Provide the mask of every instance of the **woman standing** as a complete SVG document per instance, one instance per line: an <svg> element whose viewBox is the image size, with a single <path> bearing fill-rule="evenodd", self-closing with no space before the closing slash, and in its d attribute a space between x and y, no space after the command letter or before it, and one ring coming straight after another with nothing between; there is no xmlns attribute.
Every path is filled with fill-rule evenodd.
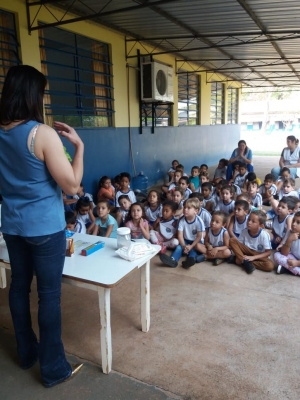
<svg viewBox="0 0 300 400"><path fill-rule="evenodd" d="M240 140L238 143L238 147L234 150L228 162L227 171L226 175L228 180L232 179L233 167L233 163L238 162L242 162L246 164L248 172L253 172L252 157L252 150L248 148L245 140Z"/></svg>
<svg viewBox="0 0 300 400"><path fill-rule="evenodd" d="M294 136L292 135L287 137L287 146L283 150L279 162L279 167L274 167L271 172L275 176L276 180L280 174L281 169L284 167L288 167L290 171L291 175L293 179L300 176L300 149L298 145L300 141Z"/></svg>
<svg viewBox="0 0 300 400"><path fill-rule="evenodd" d="M38 359L44 386L50 387L64 381L78 371L80 366L75 369L67 362L61 337L61 310L60 306L61 288L61 281L65 255L65 226L62 191L76 195L83 173L83 157L84 145L74 129L65 124L58 122L54 124L60 135L66 137L75 148L74 160L71 166L65 155L61 140L55 131L43 123L43 99L46 80L44 75L31 66L22 65L10 67L4 83L0 105L0 185L3 197L2 212L2 232L7 245L11 267L11 283L9 293L9 303L16 336L19 359L22 369L29 369ZM39 343L32 328L29 293L34 272L36 277L39 300L38 320L39 326Z"/></svg>

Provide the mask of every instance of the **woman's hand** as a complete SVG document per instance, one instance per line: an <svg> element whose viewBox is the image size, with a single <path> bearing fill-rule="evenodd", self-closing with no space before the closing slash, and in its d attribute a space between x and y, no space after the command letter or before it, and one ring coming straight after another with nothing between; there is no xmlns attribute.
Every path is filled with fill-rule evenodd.
<svg viewBox="0 0 300 400"><path fill-rule="evenodd" d="M59 135L63 136L64 137L69 140L69 142L75 146L76 147L79 145L83 144L79 136L75 130L75 129L66 124L61 122L55 121L54 124L54 128L58 131Z"/></svg>

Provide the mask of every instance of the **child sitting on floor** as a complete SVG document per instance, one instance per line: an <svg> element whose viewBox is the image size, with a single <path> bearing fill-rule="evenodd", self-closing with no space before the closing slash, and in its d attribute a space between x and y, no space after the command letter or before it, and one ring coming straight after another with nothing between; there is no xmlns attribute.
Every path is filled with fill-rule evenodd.
<svg viewBox="0 0 300 400"><path fill-rule="evenodd" d="M199 171L199 167L195 166L191 168L191 175L189 178L189 187L192 192L196 191L199 188L200 184Z"/></svg>
<svg viewBox="0 0 300 400"><path fill-rule="evenodd" d="M256 180L253 181L249 181L247 185L247 191L251 198L251 201L254 207L258 209L261 209L262 207L262 197L260 193L258 193L259 187L259 186ZM248 176L250 174L249 172Z"/></svg>
<svg viewBox="0 0 300 400"><path fill-rule="evenodd" d="M162 254L166 252L167 248L174 249L179 243L176 237L177 235L177 230L178 220L174 218L175 213L177 209L177 205L174 201L167 200L163 203L162 210L162 218L158 218L158 222L155 227L155 229L150 230L150 239L151 243L160 245Z"/></svg>
<svg viewBox="0 0 300 400"><path fill-rule="evenodd" d="M134 239L144 239L149 240L150 238L149 228L149 224L146 218L145 212L142 204L137 202L136 202L131 205L131 206L127 216L125 226L130 228L131 232L131 238Z"/></svg>
<svg viewBox="0 0 300 400"><path fill-rule="evenodd" d="M231 215L228 227L229 236L234 238L235 237L239 237L242 231L247 228L247 221L249 214L249 203L245 200L239 199L241 200L236 200L233 215Z"/></svg>
<svg viewBox="0 0 300 400"><path fill-rule="evenodd" d="M114 205L115 197L115 190L111 183L111 179L107 176L103 176L100 178L99 185L99 189L97 195L97 201L103 200L107 200L108 201L110 205Z"/></svg>
<svg viewBox="0 0 300 400"><path fill-rule="evenodd" d="M175 213L175 218L178 219L183 215L183 211L184 195L184 190L179 187L175 187L173 191L172 192L172 201L174 201L177 205L177 209Z"/></svg>
<svg viewBox="0 0 300 400"><path fill-rule="evenodd" d="M171 257L164 254L159 255L160 259L163 264L172 268L176 268L179 260L184 253L188 258L182 262L182 268L190 268L188 259L194 258L196 262L201 262L206 258L201 254L199 256L195 249L196 244L200 242L203 238L205 233L205 228L202 219L197 215L200 208L200 201L196 198L185 200L184 205L184 216L179 220L178 229L178 238L179 244L176 248Z"/></svg>
<svg viewBox="0 0 300 400"><path fill-rule="evenodd" d="M275 179L274 175L270 174L267 174L265 177L264 182L259 188L259 193L260 193L262 197L263 205L264 205L270 206L269 197L275 195L277 191L277 189L274 183Z"/></svg>
<svg viewBox="0 0 300 400"><path fill-rule="evenodd" d="M224 180L226 180L226 174L228 162L229 161L223 158L219 160L219 163L215 171L213 181L212 181L215 186L219 181Z"/></svg>
<svg viewBox="0 0 300 400"><path fill-rule="evenodd" d="M217 204L215 208L215 211L221 211L225 213L226 214L230 214L233 212L235 203L234 197L235 195L235 191L233 186L226 185L222 187L220 196L221 198Z"/></svg>
<svg viewBox="0 0 300 400"><path fill-rule="evenodd" d="M229 235L227 230L225 227L227 219L227 215L221 211L215 211L212 216L210 227L206 236L205 237L204 242L206 250L204 254L206 260L212 260L214 266L219 265L231 256L231 252L229 249ZM196 245L196 249L198 250L198 245Z"/></svg>
<svg viewBox="0 0 300 400"><path fill-rule="evenodd" d="M120 189L116 192L115 201L115 207L119 208L120 206L118 200L118 198L122 195L128 195L128 198L129 196L131 202L134 203L136 202L136 197L133 191L129 188L131 177L129 173L125 172L124 172L120 174Z"/></svg>
<svg viewBox="0 0 300 400"><path fill-rule="evenodd" d="M116 219L119 227L124 227L125 225L125 221L129 211L132 203L128 195L121 195L118 200L119 201L119 205L120 207L117 212Z"/></svg>
<svg viewBox="0 0 300 400"><path fill-rule="evenodd" d="M244 163L240 163L239 166L239 174L237 175L236 176L234 180L233 179L233 184L234 184L238 186L242 189L245 181L247 177L248 172L247 171L247 165Z"/></svg>
<svg viewBox="0 0 300 400"><path fill-rule="evenodd" d="M272 220L272 231L270 235L272 248L275 249L279 246L286 232L291 229L291 225L293 217L293 211L295 207L295 203L291 197L283 197L279 202L277 208L275 212L276 214Z"/></svg>
<svg viewBox="0 0 300 400"><path fill-rule="evenodd" d="M203 207L203 198L204 200L203 194L195 192L190 194L189 198L198 198L198 199L200 203L200 208L198 214L199 217L203 220L206 232L210 226L211 218L212 218L210 213L204 208Z"/></svg>
<svg viewBox="0 0 300 400"><path fill-rule="evenodd" d="M110 203L106 200L102 200L97 203L96 210L98 217L95 222L95 226L93 231L93 235L97 235L99 236L113 238L117 238L117 230L118 226L117 222L114 217L113 218L110 214Z"/></svg>
<svg viewBox="0 0 300 400"><path fill-rule="evenodd" d="M278 249L279 251L274 254L274 261L278 264L277 269L277 273L280 274L287 272L291 273L294 275L300 275L300 241L299 237L300 233L300 212L297 212L294 216L292 222L291 229L287 231Z"/></svg>
<svg viewBox="0 0 300 400"><path fill-rule="evenodd" d="M283 167L280 172L280 175L276 181L275 184L277 188L277 193L281 190L284 180L291 178L290 169L287 167Z"/></svg>
<svg viewBox="0 0 300 400"><path fill-rule="evenodd" d="M153 225L157 219L162 217L162 205L160 199L160 194L155 190L151 190L148 194L147 198L147 202L144 204L145 214L148 220L150 226L154 226Z"/></svg>
<svg viewBox="0 0 300 400"><path fill-rule="evenodd" d="M169 177L168 181L171 181L173 178L174 174L176 170L176 168L179 164L178 160L173 160L172 162L172 166L168 171L168 177Z"/></svg>
<svg viewBox="0 0 300 400"><path fill-rule="evenodd" d="M188 199L190 194L192 193L191 189L189 189L188 184L189 186L189 181L188 177L182 176L179 181L179 186L184 192L184 200L186 200Z"/></svg>
<svg viewBox="0 0 300 400"><path fill-rule="evenodd" d="M205 209L211 213L214 211L216 205L215 203L215 199L213 193L213 187L211 183L210 182L206 182L201 185L201 191L203 195L203 205Z"/></svg>
<svg viewBox="0 0 300 400"><path fill-rule="evenodd" d="M228 262L234 262L238 265L241 265L248 274L251 274L256 268L268 272L272 271L274 269L274 265L269 257L271 253L271 245L269 233L263 229L266 221L266 214L260 210L256 210L251 212L247 221L247 228L243 230L238 238L232 237L229 243L231 248L235 254L235 258L232 256Z"/></svg>
<svg viewBox="0 0 300 400"><path fill-rule="evenodd" d="M76 215L76 219L83 224L86 228L86 233L90 235L93 231L95 223L95 218L93 214L93 210L90 207L90 198L88 197L80 197L76 204L76 209L75 213Z"/></svg>

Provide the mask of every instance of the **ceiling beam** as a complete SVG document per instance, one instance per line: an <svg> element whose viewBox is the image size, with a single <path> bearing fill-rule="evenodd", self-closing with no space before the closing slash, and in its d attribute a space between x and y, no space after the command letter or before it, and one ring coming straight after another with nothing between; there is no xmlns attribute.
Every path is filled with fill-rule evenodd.
<svg viewBox="0 0 300 400"><path fill-rule="evenodd" d="M251 8L245 0L237 0L237 1L244 10L250 17L255 23L258 27L265 35L268 39L272 39L274 37L273 36L267 33L267 30L263 23L261 22L259 18ZM298 73L293 67L284 54L278 45L274 41L270 41L273 47L282 59L285 59L289 67L295 75L300 82L300 77Z"/></svg>
<svg viewBox="0 0 300 400"><path fill-rule="evenodd" d="M29 23L30 28L30 32L35 30L42 29L59 26L63 25L82 21L95 19L96 18L100 19L107 16L121 13L130 12L145 8L149 8L156 5L162 5L166 3L175 2L179 0L158 0L148 4L148 2L134 6L121 8L104 12L100 12L79 17L73 18L66 20L62 20L52 23L47 23L40 26L36 26L32 27ZM27 5L29 8L35 3L31 3L27 0ZM44 4L42 0L39 4L41 6ZM71 12L73 10L68 10ZM50 1L48 0L45 2ZM39 2L34 2L37 3Z"/></svg>

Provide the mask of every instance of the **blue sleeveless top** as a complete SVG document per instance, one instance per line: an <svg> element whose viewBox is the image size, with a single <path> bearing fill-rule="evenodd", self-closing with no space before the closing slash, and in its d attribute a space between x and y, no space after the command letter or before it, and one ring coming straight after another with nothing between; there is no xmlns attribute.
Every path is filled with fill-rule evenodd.
<svg viewBox="0 0 300 400"><path fill-rule="evenodd" d="M65 228L65 221L62 194L61 190L50 174L45 163L31 154L28 148L28 137L32 129L40 123L34 121L30 121L27 123L21 124L7 131L0 128L0 187L3 200L1 214L1 231L8 234L29 237L46 235L58 232Z"/></svg>

